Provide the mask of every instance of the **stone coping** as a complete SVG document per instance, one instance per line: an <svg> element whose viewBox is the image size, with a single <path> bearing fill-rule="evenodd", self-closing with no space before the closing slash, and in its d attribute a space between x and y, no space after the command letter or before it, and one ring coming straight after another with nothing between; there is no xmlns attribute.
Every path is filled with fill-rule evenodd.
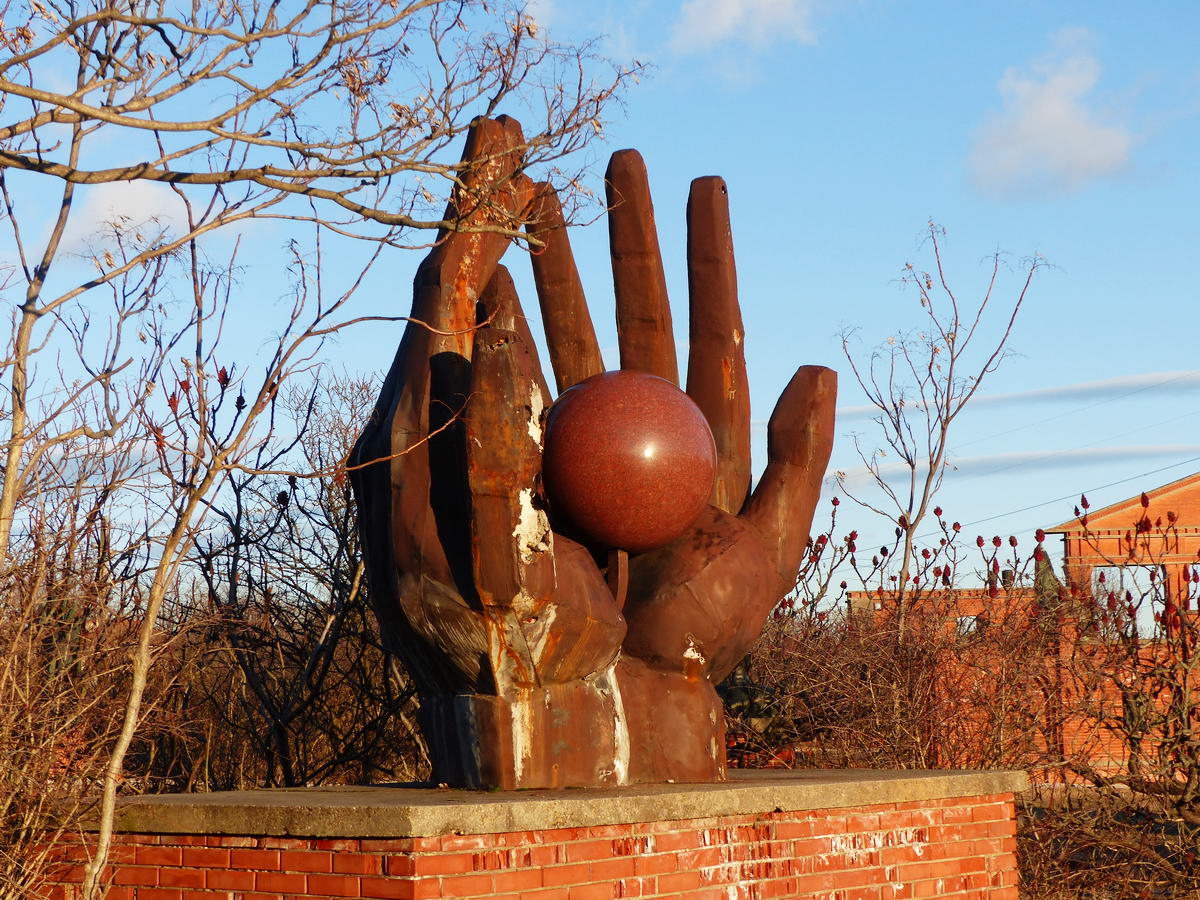
<svg viewBox="0 0 1200 900"><path fill-rule="evenodd" d="M824 770L734 770L725 784L641 784L617 789L489 792L437 789L421 785L335 786L192 794L152 795L122 800L115 821L117 831L130 833L263 835L328 838L336 837L393 838L506 832L689 819L813 809L842 808L1010 793L1026 789L1030 783L1024 771Z"/></svg>

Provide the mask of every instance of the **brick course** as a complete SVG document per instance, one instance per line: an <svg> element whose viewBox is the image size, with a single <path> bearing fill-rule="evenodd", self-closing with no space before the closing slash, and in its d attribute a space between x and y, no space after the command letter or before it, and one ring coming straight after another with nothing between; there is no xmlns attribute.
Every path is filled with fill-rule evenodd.
<svg viewBox="0 0 1200 900"><path fill-rule="evenodd" d="M687 900L763 900L794 897L858 900L940 897L1017 900L1013 794L1001 794L834 809L816 809L618 825L604 825L504 833L382 839L269 837L237 835L122 834L115 838L109 900L287 900L305 898L465 898L505 900L601 900L672 897ZM45 900L74 900L87 847L86 835L56 852L59 864L43 891Z"/></svg>

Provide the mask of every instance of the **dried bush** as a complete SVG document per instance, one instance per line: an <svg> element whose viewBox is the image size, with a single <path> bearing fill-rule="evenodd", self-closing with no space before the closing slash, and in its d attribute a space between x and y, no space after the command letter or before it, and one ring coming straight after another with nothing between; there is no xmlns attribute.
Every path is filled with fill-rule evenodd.
<svg viewBox="0 0 1200 900"><path fill-rule="evenodd" d="M780 606L756 648L726 690L737 757L749 765L1027 769L1037 789L1019 799L1019 838L1024 890L1029 897L1195 897L1200 890L1200 742L1194 737L1200 718L1200 697L1195 676L1200 642L1200 566L1180 561L1184 524L1173 514L1092 535L1084 498L1079 514L1088 560L1075 559L1065 583L1051 570L1040 531L1027 555L1017 539L975 537L975 549L961 547L960 529L936 511L941 536L928 547L915 547L903 636L897 631L897 604L889 601L896 567L891 546L862 557L854 531L836 540L832 528L815 539L796 594ZM1137 565L1150 573L1141 588L1118 587L1110 572ZM1109 566L1109 579L1089 576L1092 564ZM953 586L974 574L981 587L965 590ZM850 592L845 577L857 577L866 588ZM1104 556L1115 540L1119 554Z"/></svg>
<svg viewBox="0 0 1200 900"><path fill-rule="evenodd" d="M114 576L102 518L78 496L64 499L62 504L48 504L25 526L21 560L0 574L0 750L5 761L0 767L0 897L27 897L45 864L48 846L78 825L79 818L95 813L99 786L123 720L131 675L128 661L137 644L137 621L144 603L142 593ZM153 710L171 690L168 683L158 678L147 686L147 710Z"/></svg>
<svg viewBox="0 0 1200 900"><path fill-rule="evenodd" d="M176 752L175 784L199 790L329 783L414 780L426 774L424 748L415 726L415 692L399 662L382 648L363 570L352 490L340 468L373 404L376 386L368 379L323 375L306 386L293 385L278 413L288 425L279 442L261 445L254 468L232 475L214 500L210 528L195 537L186 569L192 589L174 605L182 619L205 622L204 628L190 628L181 665L189 673L185 717L195 738Z"/></svg>

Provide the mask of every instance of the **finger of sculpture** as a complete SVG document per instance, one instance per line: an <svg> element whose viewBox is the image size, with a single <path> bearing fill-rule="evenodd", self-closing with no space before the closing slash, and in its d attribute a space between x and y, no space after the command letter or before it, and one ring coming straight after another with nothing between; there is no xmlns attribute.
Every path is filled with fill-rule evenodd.
<svg viewBox="0 0 1200 900"><path fill-rule="evenodd" d="M452 353L465 360L470 359L476 299L510 242L504 234L440 231L436 245L420 265L415 280L410 320L368 426L352 456L356 464L376 459L391 459L393 468L411 468L403 482L416 499L411 511L423 509L429 480L424 454L404 452L424 441L431 430L429 421L430 359L442 353ZM469 131L463 158L466 169L446 211L447 218L467 228L498 217L501 208L512 218L527 206L528 178L518 172L523 139L518 122L505 116L495 120L477 119ZM443 387L432 401L459 409L466 385L460 381ZM380 479L384 474L374 470L365 478ZM376 502L385 502L389 492L382 493ZM478 157L489 164L470 165Z"/></svg>
<svg viewBox="0 0 1200 900"><path fill-rule="evenodd" d="M500 266L482 295L472 368L472 390L467 417L467 464L471 498L472 551L476 587L488 630L489 660L501 695L538 684L559 682L589 674L613 659L625 625L593 560L563 538L553 535L538 489L542 444L542 414L547 402L532 341L522 336L518 325L524 317L508 270ZM569 550L564 558L556 554L559 543Z"/></svg>
<svg viewBox="0 0 1200 900"><path fill-rule="evenodd" d="M521 630L521 620L539 615L555 589L553 545L548 517L536 502L533 493L540 466L542 413L547 403L534 372L533 347L520 339L515 328L515 290L508 272L500 265L480 298L481 325L475 333L471 381L471 398L466 420L466 459L470 496L471 550L475 587L488 629L489 660L500 694L536 683L533 656Z"/></svg>
<svg viewBox="0 0 1200 900"><path fill-rule="evenodd" d="M531 197L532 183L520 170L524 140L519 123L510 117L501 116L495 119L476 119L469 130L459 176L445 213L445 219L455 223L454 229L439 231L436 245L421 264L416 279L411 317L420 321L409 324L406 330L421 329L430 340L430 355L450 350L470 359L476 300L512 240L503 232L471 230L482 228L517 228Z"/></svg>
<svg viewBox="0 0 1200 900"><path fill-rule="evenodd" d="M613 271L621 368L649 372L678 385L678 370L671 315L646 169L640 154L634 150L622 150L612 155L606 174L610 251Z"/></svg>
<svg viewBox="0 0 1200 900"><path fill-rule="evenodd" d="M411 317L408 323L373 412L349 460L375 608L388 644L402 652L408 666L424 686L449 691L471 689L480 679L478 651L484 644L473 603L467 523L468 502L461 427L456 427L467 392L476 300L510 241L504 234L444 229L415 276ZM453 194L446 216L466 229L520 214L528 202L528 178L519 172L523 135L515 119L475 120L467 137L461 186ZM460 639L443 647L442 634L458 634Z"/></svg>
<svg viewBox="0 0 1200 900"><path fill-rule="evenodd" d="M540 649L535 660L542 683L557 683L587 678L605 669L618 655L627 627L618 602L588 549L563 535L554 534L557 587L554 604L536 622L526 623L527 639Z"/></svg>
<svg viewBox="0 0 1200 900"><path fill-rule="evenodd" d="M687 254L690 306L690 342L686 392L705 414L716 442L718 462L717 474L710 503L735 515L741 510L749 490L751 474L750 449L750 405L744 346L744 333L739 302L726 184L720 177L706 177L693 180L687 208Z"/></svg>
<svg viewBox="0 0 1200 900"><path fill-rule="evenodd" d="M538 183L535 187L528 232L543 242L543 247L531 253L534 280L541 309L545 334L558 393L604 370L602 358L571 247L558 196L549 183Z"/></svg>
<svg viewBox="0 0 1200 900"><path fill-rule="evenodd" d="M837 385L835 371L819 366L804 366L797 371L778 400L768 424L768 464L742 515L757 528L772 547L776 567L781 577L790 581L794 579L805 551L813 515L820 493L821 483L832 448Z"/></svg>
<svg viewBox="0 0 1200 900"><path fill-rule="evenodd" d="M416 359L413 364L428 372L428 402L425 421L430 485L428 500L448 571L439 575L445 584L452 584L474 605L470 527L470 504L463 416L470 391L476 303L512 240L499 231L462 230L447 234L421 265L414 294L414 317L448 333L428 333L428 360ZM494 226L515 228L529 201L530 181L518 171L524 142L519 124L506 116L494 120L478 119L471 127L464 151L464 164L447 210L447 218L455 220L460 230ZM420 459L397 459L400 480L424 473ZM419 304L433 307L427 316L416 312ZM422 374L418 370L409 384L415 388Z"/></svg>

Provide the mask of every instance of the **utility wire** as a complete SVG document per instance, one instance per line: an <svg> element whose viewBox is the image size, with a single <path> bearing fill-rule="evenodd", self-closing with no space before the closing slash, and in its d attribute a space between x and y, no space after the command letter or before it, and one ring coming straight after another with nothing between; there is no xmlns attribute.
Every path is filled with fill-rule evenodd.
<svg viewBox="0 0 1200 900"><path fill-rule="evenodd" d="M1047 417L1020 425L1012 429L955 445L961 447L1000 437L1052 421L1157 388L1185 378L1195 376L1195 372L1182 372L1164 380ZM954 480L959 482L970 479L994 475L1000 472L1043 461L1062 454L1097 446L1093 443L1066 450L1056 451L986 472L963 476ZM1187 464L1200 461L1200 456L1189 459L1145 472L1103 485L1084 489L1082 493L1096 492L1143 478ZM1077 495L1073 494L965 523L963 527L977 525L1073 499ZM1194 410L1188 413L1106 437L1102 440L1108 440L1164 424L1194 415L1200 410ZM923 539L935 536L941 532L928 532L917 537Z"/></svg>
<svg viewBox="0 0 1200 900"><path fill-rule="evenodd" d="M1145 472L1103 485L1084 489L1081 493L1093 493L1169 470L1184 465L1200 461L1200 455L1179 462ZM1073 494L1024 507L1019 509L987 517L962 524L962 528L977 525L1073 499L1079 495ZM930 532L919 537L923 538L931 537L941 532Z"/></svg>
<svg viewBox="0 0 1200 900"><path fill-rule="evenodd" d="M1125 398L1184 378L1194 376L1194 372L1183 372L1163 381L1138 388L1123 394L1070 410L985 437L955 444L955 449L1014 433L1021 430L1091 409L1102 404ZM1064 454L1097 447L1098 441L1093 441L1076 447L1053 451L1043 455L1021 460L995 469L958 476L954 480L959 483L977 478L988 477L1013 469L1045 461ZM1138 433L1200 413L1200 409L1192 411L1150 424L1141 424L1134 428L1121 432L1104 436L1099 441L1108 441L1131 434ZM953 472L953 460L951 456L950 467Z"/></svg>

